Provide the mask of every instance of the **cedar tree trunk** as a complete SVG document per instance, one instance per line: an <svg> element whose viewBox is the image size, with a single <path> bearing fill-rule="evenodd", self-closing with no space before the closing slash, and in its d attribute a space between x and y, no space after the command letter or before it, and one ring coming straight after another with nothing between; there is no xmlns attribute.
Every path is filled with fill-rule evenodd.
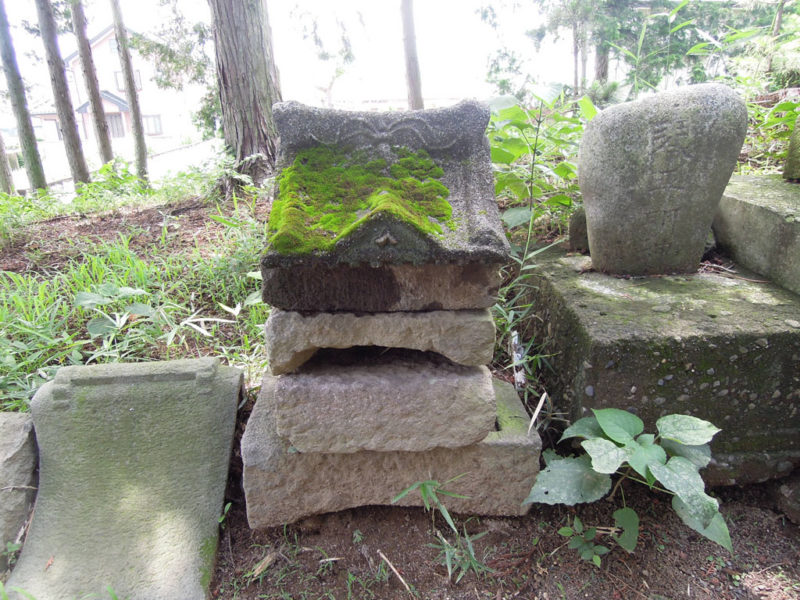
<svg viewBox="0 0 800 600"><path fill-rule="evenodd" d="M271 173L275 161L277 136L272 110L273 103L281 101L278 76L274 61L266 0L208 0L213 19L217 73L222 114L223 133L226 144L235 154L238 171L249 175L257 186Z"/></svg>
<svg viewBox="0 0 800 600"><path fill-rule="evenodd" d="M86 30L86 18L81 0L70 0L73 30L77 40L79 57L86 87L91 107L95 135L102 162L107 163L113 160L114 156L107 122L103 108L95 66Z"/></svg>
<svg viewBox="0 0 800 600"><path fill-rule="evenodd" d="M147 151L145 142L141 111L131 59L128 37L124 24L119 0L110 0L112 9L115 31L120 62L125 82L126 99L130 107L132 131L134 137L136 170L138 177L144 181L148 182L147 165Z"/></svg>
<svg viewBox="0 0 800 600"><path fill-rule="evenodd" d="M413 0L401 0L401 10L404 38L404 45L408 94L409 108L415 110L424 108L421 86L421 79L418 60L413 12Z"/></svg>
<svg viewBox="0 0 800 600"><path fill-rule="evenodd" d="M604 43L596 44L595 53L595 69L594 80L604 84L608 81L609 63L609 58L610 54L608 46Z"/></svg>
<svg viewBox="0 0 800 600"><path fill-rule="evenodd" d="M0 191L10 195L15 193L12 173L10 168L2 134L0 134Z"/></svg>
<svg viewBox="0 0 800 600"><path fill-rule="evenodd" d="M57 28L50 0L35 0L42 39L46 55L52 89L64 145L72 177L74 183L86 183L90 181L89 173L83 153L82 147L65 73L65 68L58 45L57 36Z"/></svg>
<svg viewBox="0 0 800 600"><path fill-rule="evenodd" d="M0 0L0 53L2 57L3 67L7 83L9 96L17 125L21 149L24 159L25 167L31 190L47 188L46 181L27 104L24 87L17 63L4 4L4 0Z"/></svg>

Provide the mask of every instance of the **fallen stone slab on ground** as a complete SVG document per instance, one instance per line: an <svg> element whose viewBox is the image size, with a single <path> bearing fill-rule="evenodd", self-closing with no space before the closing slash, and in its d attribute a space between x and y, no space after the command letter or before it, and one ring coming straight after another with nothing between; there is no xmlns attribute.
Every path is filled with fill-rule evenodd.
<svg viewBox="0 0 800 600"><path fill-rule="evenodd" d="M37 452L31 415L22 413L0 413L0 552L6 550L6 544L18 542L27 519L33 502L36 482L35 474L37 462ZM7 569L7 561L5 555L0 554L0 575Z"/></svg>
<svg viewBox="0 0 800 600"><path fill-rule="evenodd" d="M768 278L775 283L795 293L800 295L800 185L784 181L778 176L737 176L732 178L722 198L713 226L717 244L740 264Z"/></svg>
<svg viewBox="0 0 800 600"><path fill-rule="evenodd" d="M490 312L486 310L375 313L303 313L273 309L266 324L266 349L271 374L278 375L293 371L308 360L319 348L347 348L355 346L379 346L436 352L459 364L473 366L488 364L492 361L495 339L495 326Z"/></svg>
<svg viewBox="0 0 800 600"><path fill-rule="evenodd" d="M390 349L377 353L354 349L350 351L327 351L293 374L278 377L274 384L274 398L269 401L273 405L277 433L288 440L295 449L301 452L347 453L362 450L391 451L424 451L439 447L457 447L477 443L494 428L496 417L495 395L488 367L456 365L436 354Z"/></svg>
<svg viewBox="0 0 800 600"><path fill-rule="evenodd" d="M248 422L242 441L242 453L248 521L252 528L258 529L290 523L307 516L365 505L390 504L393 497L415 482L433 479L443 483L455 477L462 476L444 487L467 498L447 498L446 506L453 512L512 516L525 514L531 506L521 504L529 493L539 469L540 439L535 430L527 434L529 418L513 387L506 383L495 381L498 429L490 433L479 443L458 448L438 448L423 452L387 452L365 451L344 454L296 452L289 442L276 434L273 400L276 377L265 376L261 393ZM413 492L396 504L406 506L423 506L419 493Z"/></svg>
<svg viewBox="0 0 800 600"><path fill-rule="evenodd" d="M591 408L617 407L637 413L651 430L659 416L675 413L690 414L709 421L722 429L712 444L714 459L703 475L710 484L750 483L787 474L800 458L800 297L773 284L758 282L759 276L745 271L621 279L588 270L590 259L553 249L538 256L530 299L539 318L530 320L531 329L527 334L545 342L553 369L542 371L557 407L567 410L573 420L586 415Z"/></svg>
<svg viewBox="0 0 800 600"><path fill-rule="evenodd" d="M167 362L66 367L38 391L31 405L40 453L40 487L28 538L6 588L21 588L38 600L62 600L89 596L106 599L109 586L121 600L206 600L218 539L218 518L221 513L241 382L240 370L219 365L216 359L202 358ZM10 593L11 600L22 600L22 596Z"/></svg>

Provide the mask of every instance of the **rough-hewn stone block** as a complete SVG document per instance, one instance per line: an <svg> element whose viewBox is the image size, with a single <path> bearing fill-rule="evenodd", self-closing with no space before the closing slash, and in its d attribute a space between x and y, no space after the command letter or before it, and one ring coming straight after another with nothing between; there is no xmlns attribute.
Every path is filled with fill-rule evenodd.
<svg viewBox="0 0 800 600"><path fill-rule="evenodd" d="M490 433L480 443L460 448L439 448L424 452L384 452L364 451L347 454L292 452L289 442L276 434L273 407L270 402L274 395L275 378L268 376L264 379L260 397L250 417L242 442L242 454L244 465L244 484L250 527L257 529L290 523L307 516L369 504L389 504L394 496L417 481L432 479L442 482L464 474L446 487L468 498L446 498L447 508L455 512L494 515L523 515L531 505L522 505L539 470L540 441L537 432L526 433L529 419L512 386L496 381L498 430ZM422 502L418 494L409 494L397 504L421 506Z"/></svg>
<svg viewBox="0 0 800 600"><path fill-rule="evenodd" d="M294 374L279 376L274 385L274 410L277 433L288 440L300 452L346 453L361 450L392 451L423 451L438 447L456 447L477 443L494 428L496 411L492 378L488 368L456 365L436 355L391 350L368 358L362 355L351 365L329 360L311 361Z"/></svg>
<svg viewBox="0 0 800 600"><path fill-rule="evenodd" d="M110 585L119 597L131 600L206 600L218 540L218 518L221 512L241 383L241 372L206 358L157 363L119 364L63 368L34 396L31 406L40 453L40 483L33 520L23 551L7 585L22 588L39 600L63 600L90 595L107 598L106 587Z"/></svg>
<svg viewBox="0 0 800 600"><path fill-rule="evenodd" d="M489 310L376 313L368 314L344 313L302 313L272 309L266 325L266 348L271 374L278 375L293 371L308 360L319 348L347 348L355 346L378 346L436 352L459 364L473 366L489 364L492 360L495 338L495 325Z"/></svg>
<svg viewBox="0 0 800 600"><path fill-rule="evenodd" d="M552 250L539 255L531 300L539 318L531 319L528 334L545 341L553 369L542 372L554 401L574 418L583 417L590 408L614 407L631 410L640 416L651 430L660 415L675 413L690 414L710 421L722 429L713 442L714 462L703 474L713 484L747 483L787 474L800 460L800 297L771 284L749 281L759 277L743 270L736 277L713 273L663 277L623 279L584 270L587 258L565 256L563 251Z"/></svg>
<svg viewBox="0 0 800 600"><path fill-rule="evenodd" d="M778 176L737 176L732 179L723 196L713 225L717 243L740 264L767 277L772 281L800 295L800 185L785 182Z"/></svg>
<svg viewBox="0 0 800 600"><path fill-rule="evenodd" d="M16 541L27 519L33 501L35 489L35 473L37 461L37 453L32 420L29 414L17 413L0 413L0 550L5 550L7 543ZM5 556L0 555L0 575L5 571L7 564Z"/></svg>

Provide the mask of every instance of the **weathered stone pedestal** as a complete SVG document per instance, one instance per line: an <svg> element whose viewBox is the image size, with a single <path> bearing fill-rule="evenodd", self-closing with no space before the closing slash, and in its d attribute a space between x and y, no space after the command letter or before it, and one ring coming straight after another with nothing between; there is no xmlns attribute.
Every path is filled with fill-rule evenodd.
<svg viewBox="0 0 800 600"><path fill-rule="evenodd" d="M30 404L40 453L40 481L33 520L21 555L6 588L20 588L38 600L60 600L89 597L108 600L110 587L121 600L205 600L214 566L221 513L241 383L241 371L219 365L217 359L196 359L156 363L120 364L61 368L53 381L42 386ZM11 600L22 600L23 596L11 591Z"/></svg>
<svg viewBox="0 0 800 600"><path fill-rule="evenodd" d="M655 420L664 414L690 414L710 421L722 429L712 444L713 462L702 474L710 484L750 483L784 475L800 462L800 297L737 267L737 274L713 273L640 278L620 278L586 270L591 264L588 258L553 250L539 255L531 299L540 318L530 321L532 328L527 334L545 342L545 351L552 355L553 371L542 371L555 403L568 411L573 419L584 416L590 408L613 407L627 409L641 417L652 431Z"/></svg>
<svg viewBox="0 0 800 600"><path fill-rule="evenodd" d="M252 528L275 526L319 513L370 504L385 504L414 482L436 479L465 498L447 498L449 510L498 515L522 515L529 507L523 504L539 468L540 442L536 433L527 433L528 418L513 386L493 381L487 366L493 354L495 329L487 308L493 304L508 248L495 206L488 144L484 136L489 110L468 101L449 109L408 113L370 114L312 109L293 104L276 106L275 114L281 138L277 192L269 225L269 248L262 260L263 299L275 307L265 328L270 369L242 440L247 517ZM422 499L412 494L401 499L404 505L422 505Z"/></svg>

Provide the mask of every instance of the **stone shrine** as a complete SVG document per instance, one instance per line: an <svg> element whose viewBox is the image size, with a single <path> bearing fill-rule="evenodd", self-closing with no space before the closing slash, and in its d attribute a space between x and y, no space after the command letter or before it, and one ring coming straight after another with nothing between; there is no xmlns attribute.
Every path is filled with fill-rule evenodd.
<svg viewBox="0 0 800 600"><path fill-rule="evenodd" d="M291 102L274 106L280 141L275 197L268 227L269 246L262 260L263 300L274 307L265 328L270 367L241 443L248 519L252 528L275 526L315 514L369 504L389 504L394 496L417 481L435 479L443 483L457 477L447 488L466 497L447 499L451 510L500 515L520 515L530 508L522 505L539 470L540 441L536 432L528 433L528 416L512 386L493 379L486 365L492 359L495 331L488 308L494 303L508 249L495 204L489 149L484 133L489 109L473 101L446 109L379 114L314 109ZM399 504L423 505L420 496L408 495Z"/></svg>

